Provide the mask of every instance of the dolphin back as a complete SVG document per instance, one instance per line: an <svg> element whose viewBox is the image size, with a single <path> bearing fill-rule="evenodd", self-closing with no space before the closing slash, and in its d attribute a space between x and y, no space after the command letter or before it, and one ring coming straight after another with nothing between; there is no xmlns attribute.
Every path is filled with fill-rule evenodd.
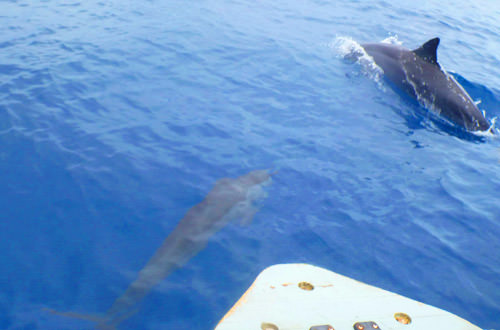
<svg viewBox="0 0 500 330"><path fill-rule="evenodd" d="M385 77L397 87L418 101L421 105L455 124L460 126L469 131L487 131L491 125L466 91L457 81L440 66L437 59L437 49L440 42L440 38L433 38L414 50L410 50L398 45L383 43L362 44L362 46L378 66L383 70Z"/></svg>

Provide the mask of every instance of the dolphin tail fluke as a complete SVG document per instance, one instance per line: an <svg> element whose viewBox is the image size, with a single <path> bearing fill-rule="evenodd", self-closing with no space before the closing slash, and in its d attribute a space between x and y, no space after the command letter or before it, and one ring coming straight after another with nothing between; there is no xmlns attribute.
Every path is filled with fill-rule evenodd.
<svg viewBox="0 0 500 330"><path fill-rule="evenodd" d="M90 314L71 312L63 312L48 308L43 308L43 310L56 315L72 318L90 321L96 323L95 329L100 330L116 330L116 326L117 326L119 322L113 321L112 323L109 318L104 315L96 314Z"/></svg>
<svg viewBox="0 0 500 330"><path fill-rule="evenodd" d="M88 314L72 312L63 312L48 308L44 308L42 309L52 314L68 317L73 318L86 320L94 322L99 323L107 321L107 320L103 315L95 314Z"/></svg>

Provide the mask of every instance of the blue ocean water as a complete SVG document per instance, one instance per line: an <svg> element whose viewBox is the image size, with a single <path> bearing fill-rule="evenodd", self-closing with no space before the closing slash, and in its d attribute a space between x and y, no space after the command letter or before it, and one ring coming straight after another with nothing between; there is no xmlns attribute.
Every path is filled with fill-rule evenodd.
<svg viewBox="0 0 500 330"><path fill-rule="evenodd" d="M500 115L500 23L500 4L489 1L293 1L258 2L242 0L160 1L0 1L0 270L0 329L92 329L92 322L48 313L45 308L91 314L104 313L123 292L183 216L193 206L201 201L219 178L236 177L256 169L277 170L250 225L229 224L211 238L205 249L155 287L141 303L137 312L120 324L119 329L212 329L260 271L273 263L308 262L452 312L485 329L500 328L500 141L493 137L478 137L434 122L423 109L362 73L360 66L343 60L333 46L340 36L363 42L376 42L394 35L410 49L438 35L442 40L437 54L441 64L453 73L490 119Z"/></svg>

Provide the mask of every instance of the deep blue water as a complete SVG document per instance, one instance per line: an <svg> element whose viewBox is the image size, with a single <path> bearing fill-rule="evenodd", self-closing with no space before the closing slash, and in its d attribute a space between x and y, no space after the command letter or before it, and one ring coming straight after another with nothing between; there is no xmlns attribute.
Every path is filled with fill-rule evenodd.
<svg viewBox="0 0 500 330"><path fill-rule="evenodd" d="M211 329L263 269L275 263L304 262L314 264L455 313L485 329L500 328L500 141L493 137L480 138L429 119L427 112L388 87L363 74L360 66L343 60L333 46L340 36L363 42L376 42L394 35L410 49L433 37L442 37L437 57L445 68L452 71L490 119L500 115L500 4L490 1L293 1L105 1L12 1L0 1L0 329L90 329L93 323L51 314L42 308L102 314L125 289L188 209L202 200L217 179L241 175L257 168L278 170L251 225L230 224L214 235L205 249L156 287L143 301L138 312L120 325L119 329Z"/></svg>

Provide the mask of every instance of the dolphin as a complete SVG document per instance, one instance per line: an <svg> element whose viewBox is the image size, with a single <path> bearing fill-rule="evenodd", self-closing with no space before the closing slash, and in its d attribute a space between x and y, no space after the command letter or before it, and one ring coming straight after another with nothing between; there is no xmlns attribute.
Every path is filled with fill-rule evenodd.
<svg viewBox="0 0 500 330"><path fill-rule="evenodd" d="M153 288L175 270L181 267L205 247L210 237L232 220L239 218L245 223L250 222L257 210L253 204L255 200L265 196L261 186L270 181L271 174L266 170L255 170L237 178L223 178L217 181L212 190L208 193L203 201L189 209L174 229L165 239L160 247L139 272L137 278L131 283L123 294L117 298L109 309L102 315L94 315L69 312L61 312L47 308L50 313L97 322L96 329L105 330L115 329L122 322L136 313L140 302Z"/></svg>
<svg viewBox="0 0 500 330"><path fill-rule="evenodd" d="M360 44L366 53L373 58L376 65L382 69L386 78L396 86L417 100L421 105L469 131L486 131L490 129L490 124L465 90L454 78L441 67L437 60L437 48L441 39L435 38L426 42L417 49L410 50L399 45L384 43L374 43Z"/></svg>

